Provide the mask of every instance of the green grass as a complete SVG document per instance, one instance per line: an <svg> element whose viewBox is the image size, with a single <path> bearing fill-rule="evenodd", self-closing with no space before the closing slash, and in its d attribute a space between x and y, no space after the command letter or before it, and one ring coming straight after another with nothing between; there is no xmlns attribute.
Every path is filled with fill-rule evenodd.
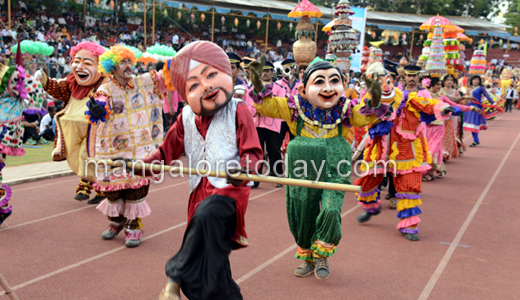
<svg viewBox="0 0 520 300"><path fill-rule="evenodd" d="M53 149L54 142L44 145L35 145L38 147L43 147L41 148L28 148L24 147L26 154L22 156L17 157L11 156L6 157L6 166L15 166L28 164L42 162L53 161L51 156Z"/></svg>

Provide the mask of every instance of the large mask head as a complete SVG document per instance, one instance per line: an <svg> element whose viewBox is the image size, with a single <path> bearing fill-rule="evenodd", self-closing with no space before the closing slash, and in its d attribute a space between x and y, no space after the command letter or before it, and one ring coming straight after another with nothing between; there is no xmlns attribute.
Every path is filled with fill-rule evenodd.
<svg viewBox="0 0 520 300"><path fill-rule="evenodd" d="M27 91L25 85L25 79L26 75L23 67L19 66L17 67L3 67L2 70L3 75L1 77L0 92L6 90L10 96L15 97L19 97L23 99L27 98Z"/></svg>
<svg viewBox="0 0 520 300"><path fill-rule="evenodd" d="M336 105L346 89L346 82L344 82L343 75L340 69L333 66L330 62L324 61L319 61L310 65L305 71L303 77L302 84L298 87L298 91L301 97L309 101L314 106L321 109L328 109L333 107Z"/></svg>
<svg viewBox="0 0 520 300"><path fill-rule="evenodd" d="M224 51L214 43L203 41L199 41L190 44L177 53L168 65L169 72L171 76L171 82L183 100L185 100L195 114L205 116L213 115L226 106L233 97L233 87L232 72L228 57Z"/></svg>
<svg viewBox="0 0 520 300"><path fill-rule="evenodd" d="M386 70L385 69L385 73L379 78L381 82L381 88L382 92L381 97L383 99L390 99L394 97L395 95L394 79L392 75Z"/></svg>
<svg viewBox="0 0 520 300"><path fill-rule="evenodd" d="M78 84L84 86L92 86L98 82L102 75L98 72L98 68L99 56L105 52L105 49L101 46L97 44L90 42L82 42L76 46L71 49L71 54L73 58L71 65L72 71Z"/></svg>
<svg viewBox="0 0 520 300"><path fill-rule="evenodd" d="M294 77L296 70L296 65L294 60L292 59L286 59L281 63L282 67L282 72L284 77L288 80L292 80Z"/></svg>

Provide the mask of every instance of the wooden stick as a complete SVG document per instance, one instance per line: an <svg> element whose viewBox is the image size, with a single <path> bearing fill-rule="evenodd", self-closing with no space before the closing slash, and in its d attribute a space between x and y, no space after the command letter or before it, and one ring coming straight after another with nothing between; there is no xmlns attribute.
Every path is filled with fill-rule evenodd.
<svg viewBox="0 0 520 300"><path fill-rule="evenodd" d="M361 191L361 186L341 184L317 181L287 178L283 178L271 176L263 176L247 174L241 174L239 175L233 175L232 178L238 180L262 182L304 187L320 189L334 190L339 191L356 193ZM227 178L227 173L223 171L206 170L190 168L152 164L141 163L135 162L134 166L131 162L127 162L127 167L141 170L144 169L151 171L159 172L162 171L180 173L191 175L197 175L223 178ZM107 166L122 167L114 161L108 159L88 158L89 161L106 164Z"/></svg>
<svg viewBox="0 0 520 300"><path fill-rule="evenodd" d="M15 42L17 40L13 35L10 30L9 28L8 30L4 23L0 20L0 22L2 25L9 33Z"/></svg>
<svg viewBox="0 0 520 300"><path fill-rule="evenodd" d="M0 274L0 285L3 289L4 290L6 295L8 295L11 300L19 300L19 299L13 290L11 290L11 288L1 273Z"/></svg>

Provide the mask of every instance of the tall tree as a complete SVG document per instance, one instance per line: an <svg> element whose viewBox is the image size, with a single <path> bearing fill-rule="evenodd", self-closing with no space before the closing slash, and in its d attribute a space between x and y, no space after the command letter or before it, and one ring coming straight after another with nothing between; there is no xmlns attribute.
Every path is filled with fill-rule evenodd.
<svg viewBox="0 0 520 300"><path fill-rule="evenodd" d="M510 5L509 6L508 13L504 14L506 19L505 24L512 26L513 28L509 29L510 32L514 33L514 28L520 26L520 0L514 0L512 4Z"/></svg>

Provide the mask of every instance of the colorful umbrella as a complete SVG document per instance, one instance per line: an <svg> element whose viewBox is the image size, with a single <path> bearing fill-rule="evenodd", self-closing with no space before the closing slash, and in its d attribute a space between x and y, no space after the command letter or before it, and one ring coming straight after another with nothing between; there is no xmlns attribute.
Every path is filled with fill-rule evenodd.
<svg viewBox="0 0 520 300"><path fill-rule="evenodd" d="M464 31L465 30L460 27L456 25L451 25L453 26L449 26L445 27L444 31L447 32L452 32L463 33Z"/></svg>
<svg viewBox="0 0 520 300"><path fill-rule="evenodd" d="M325 25L322 29L323 32L327 32L331 31L332 27L333 27L334 23L337 19L335 19L331 21Z"/></svg>
<svg viewBox="0 0 520 300"><path fill-rule="evenodd" d="M306 16L310 17L317 18L321 17L323 15L322 12L318 10L316 6L314 6L311 2L307 0L303 0L287 15L290 17L298 18L301 17Z"/></svg>
<svg viewBox="0 0 520 300"><path fill-rule="evenodd" d="M428 19L425 23L423 23L420 27L421 30L432 31L435 27L435 21L438 20L440 21L440 27L444 28L452 26L455 26L446 18L438 15Z"/></svg>
<svg viewBox="0 0 520 300"><path fill-rule="evenodd" d="M468 38L465 34L461 33L457 33L457 40L461 41L465 41L469 40L469 36Z"/></svg>

